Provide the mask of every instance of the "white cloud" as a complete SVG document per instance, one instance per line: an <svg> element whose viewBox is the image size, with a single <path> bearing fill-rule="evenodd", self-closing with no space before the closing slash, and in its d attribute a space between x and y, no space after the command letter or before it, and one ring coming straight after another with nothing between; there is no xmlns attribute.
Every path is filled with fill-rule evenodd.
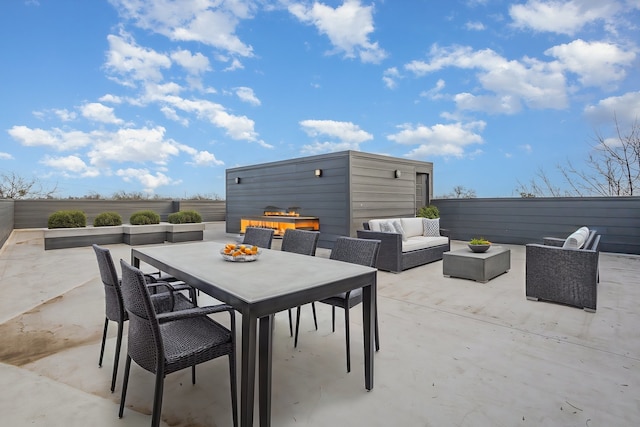
<svg viewBox="0 0 640 427"><path fill-rule="evenodd" d="M430 52L431 59L427 62L415 60L405 65L406 69L419 76L441 70L446 67L455 67L463 69L479 69L478 77L483 89L491 93L480 96L462 93L457 98L461 109L488 110L510 114L519 110L521 103L536 109L550 108L557 109L565 108L568 104L565 77L562 72L562 67L556 62L546 63L533 58L525 57L520 61L506 59L490 49L474 50L470 47L458 46L444 48L434 45ZM498 107L504 106L503 111Z"/></svg>
<svg viewBox="0 0 640 427"><path fill-rule="evenodd" d="M442 98L442 94L441 93L444 88L445 88L446 84L444 80L443 79L439 79L436 83L436 84L433 88L426 91L421 92L420 96L422 97L426 97L433 100Z"/></svg>
<svg viewBox="0 0 640 427"><path fill-rule="evenodd" d="M542 31L573 35L587 25L596 21L609 21L620 11L621 7L620 3L616 1L586 0L572 0L568 1L552 0L530 0L523 4L512 5L508 11L514 22L514 26L521 28L527 28L537 31Z"/></svg>
<svg viewBox="0 0 640 427"><path fill-rule="evenodd" d="M34 147L39 146L49 147L58 151L62 151L73 150L87 146L91 144L91 135L80 131L64 131L58 128L54 128L51 130L45 130L38 128L32 129L25 126L13 126L8 132L10 136L24 146Z"/></svg>
<svg viewBox="0 0 640 427"><path fill-rule="evenodd" d="M202 167L207 166L219 166L224 165L224 162L217 159L214 154L207 151L197 151L192 157L192 162L189 163Z"/></svg>
<svg viewBox="0 0 640 427"><path fill-rule="evenodd" d="M138 129L132 128L120 129L115 132L93 132L94 142L88 154L91 164L98 167L104 167L111 162L131 162L138 163L153 162L159 164L166 164L170 157L178 155L180 151L177 142L164 138L165 128L158 126L154 128L143 127Z"/></svg>
<svg viewBox="0 0 640 427"><path fill-rule="evenodd" d="M640 120L640 91L636 92L629 92L619 96L615 96L603 99L595 105L588 105L584 110L586 115L593 121L599 123L607 123L611 124L615 116L623 129L631 124Z"/></svg>
<svg viewBox="0 0 640 427"><path fill-rule="evenodd" d="M330 152L349 150L360 150L360 144L373 139L373 135L363 130L358 126L350 122L343 122L328 120L305 120L300 122L302 129L312 138L326 137L339 140L337 141L315 141L311 144L304 145L301 151L305 154L316 154Z"/></svg>
<svg viewBox="0 0 640 427"><path fill-rule="evenodd" d="M438 124L432 126L405 124L398 126L400 130L398 133L387 136L388 139L402 145L419 145L411 151L405 156L412 158L427 158L431 156L445 156L462 157L465 153L465 148L470 145L483 143L483 137L478 133L483 131L486 125L485 121L476 121L468 123Z"/></svg>
<svg viewBox="0 0 640 427"><path fill-rule="evenodd" d="M397 87L397 80L401 79L402 77L399 71L396 67L391 67L384 71L382 80L389 89L393 89Z"/></svg>
<svg viewBox="0 0 640 427"><path fill-rule="evenodd" d="M53 111L58 118L63 122L67 122L75 120L77 116L76 112L67 110L68 109L54 109Z"/></svg>
<svg viewBox="0 0 640 427"><path fill-rule="evenodd" d="M144 192L153 193L158 187L163 186L180 183L181 181L175 181L166 175L160 172L153 174L147 169L142 169L128 168L126 169L120 169L116 171L116 175L123 178L124 182L129 182L133 180L138 181L144 188Z"/></svg>
<svg viewBox="0 0 640 427"><path fill-rule="evenodd" d="M11 160L15 158L11 155L11 154L4 152L0 152L0 160Z"/></svg>
<svg viewBox="0 0 640 427"><path fill-rule="evenodd" d="M174 41L193 41L223 50L235 55L249 57L253 55L252 47L242 42L234 32L241 19L251 19L255 5L251 2L232 1L183 0L179 1L167 0L156 0L147 2L123 0L109 0L123 16L133 21L138 27L164 35Z"/></svg>
<svg viewBox="0 0 640 427"><path fill-rule="evenodd" d="M181 49L171 53L171 59L181 66L190 74L201 74L211 70L209 60L207 57L200 53L193 54L187 50Z"/></svg>
<svg viewBox="0 0 640 427"><path fill-rule="evenodd" d="M301 3L294 3L289 6L289 11L303 23L314 25L320 33L326 35L334 47L336 52L343 52L346 58L354 58L358 56L363 63L379 63L388 55L377 43L369 41L369 35L374 32L373 17L373 6L363 6L359 0L345 0L342 5L335 9L320 2L314 2L312 6Z"/></svg>
<svg viewBox="0 0 640 427"><path fill-rule="evenodd" d="M80 157L73 155L63 157L53 157L47 156L39 162L52 168L61 170L65 176L96 177L100 175L100 171L94 167L89 167Z"/></svg>
<svg viewBox="0 0 640 427"><path fill-rule="evenodd" d="M101 102L104 102L114 104L121 104L123 101L122 97L111 94L107 94L97 99Z"/></svg>
<svg viewBox="0 0 640 427"><path fill-rule="evenodd" d="M257 106L261 105L261 101L255 96L253 89L246 87L239 87L235 89L236 93L239 99L252 105Z"/></svg>
<svg viewBox="0 0 640 427"><path fill-rule="evenodd" d="M114 109L112 107L108 107L100 103L87 103L80 107L81 113L84 117L90 120L103 123L114 124L122 124L123 120L117 118L114 113Z"/></svg>
<svg viewBox="0 0 640 427"><path fill-rule="evenodd" d="M635 51L625 51L613 44L604 42L586 42L578 38L570 43L555 46L545 51L546 54L557 58L564 68L578 75L581 83L586 86L606 86L611 83L623 80L627 76L624 68L632 65L636 57Z"/></svg>
<svg viewBox="0 0 640 427"><path fill-rule="evenodd" d="M485 30L485 27L483 23L478 21L470 21L465 24L465 28L468 30L473 31L481 31Z"/></svg>
<svg viewBox="0 0 640 427"><path fill-rule="evenodd" d="M109 49L107 53L107 60L105 65L108 71L120 76L115 78L117 82L126 86L134 87L136 81L147 81L158 82L163 79L161 69L168 69L171 65L171 60L167 55L159 53L150 48L145 48L138 46L132 38L127 34L123 32L122 36L108 35Z"/></svg>

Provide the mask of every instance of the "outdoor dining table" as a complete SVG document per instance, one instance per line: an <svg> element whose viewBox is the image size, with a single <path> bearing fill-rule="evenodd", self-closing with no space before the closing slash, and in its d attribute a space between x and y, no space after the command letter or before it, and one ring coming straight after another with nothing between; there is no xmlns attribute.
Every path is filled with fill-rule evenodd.
<svg viewBox="0 0 640 427"><path fill-rule="evenodd" d="M240 418L242 426L253 426L254 393L256 356L258 356L259 402L259 420L261 426L269 426L271 421L272 354L273 317L275 313L358 288L363 288L363 311L365 389L372 390L374 383L374 317L375 313L377 269L320 257L314 257L275 250L262 249L258 260L251 262L231 262L223 260L220 252L225 245L214 241L139 247L131 250L131 263L139 268L141 261L184 281L214 298L232 306L242 315L241 345Z"/></svg>

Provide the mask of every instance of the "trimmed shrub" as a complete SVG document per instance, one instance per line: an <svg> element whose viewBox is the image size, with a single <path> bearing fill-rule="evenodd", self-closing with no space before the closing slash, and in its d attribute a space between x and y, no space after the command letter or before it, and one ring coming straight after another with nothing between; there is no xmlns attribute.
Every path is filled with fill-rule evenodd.
<svg viewBox="0 0 640 427"><path fill-rule="evenodd" d="M122 225L122 218L120 214L116 212L104 212L97 215L93 222L93 227L110 226L115 226Z"/></svg>
<svg viewBox="0 0 640 427"><path fill-rule="evenodd" d="M48 220L48 229L63 228L77 228L86 227L86 215L84 212L77 210L63 210L52 213L49 217Z"/></svg>
<svg viewBox="0 0 640 427"><path fill-rule="evenodd" d="M431 219L439 218L440 216L439 211L437 207L433 205L428 205L430 206L424 206L419 209L417 213L418 218L419 217L423 217Z"/></svg>
<svg viewBox="0 0 640 427"><path fill-rule="evenodd" d="M132 214L129 221L133 225L160 224L160 216L156 213L150 210L145 210L143 211L139 211Z"/></svg>
<svg viewBox="0 0 640 427"><path fill-rule="evenodd" d="M173 224L194 223L201 223L202 219L201 215L196 211L180 211L170 214L168 217L168 222Z"/></svg>

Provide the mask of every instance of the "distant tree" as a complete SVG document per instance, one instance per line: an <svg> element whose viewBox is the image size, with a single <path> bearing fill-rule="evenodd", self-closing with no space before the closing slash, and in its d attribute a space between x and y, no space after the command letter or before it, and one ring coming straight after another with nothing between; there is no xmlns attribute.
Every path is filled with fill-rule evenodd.
<svg viewBox="0 0 640 427"><path fill-rule="evenodd" d="M577 169L568 159L565 165L558 165L557 168L568 186L567 190L561 190L556 186L541 168L527 186L519 182L516 191L523 197L595 196L631 196L640 194L640 123L637 118L630 126L629 130L625 133L621 130L615 115L614 119L616 138L605 138L601 133L596 132L592 149L586 160L586 170Z"/></svg>
<svg viewBox="0 0 640 427"><path fill-rule="evenodd" d="M14 172L9 172L5 173L0 173L0 199L15 199L38 198L53 198L53 196L57 190L57 188L49 189L45 189L40 182L40 181L35 178L26 178Z"/></svg>
<svg viewBox="0 0 640 427"><path fill-rule="evenodd" d="M454 186L454 187L451 193L446 194L441 198L475 198L476 194L475 190L471 189L467 189L466 187L458 185L459 186Z"/></svg>

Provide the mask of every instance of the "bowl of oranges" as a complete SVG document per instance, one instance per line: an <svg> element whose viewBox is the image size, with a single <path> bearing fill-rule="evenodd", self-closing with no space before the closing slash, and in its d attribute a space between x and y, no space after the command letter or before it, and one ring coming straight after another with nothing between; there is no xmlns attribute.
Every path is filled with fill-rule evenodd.
<svg viewBox="0 0 640 427"><path fill-rule="evenodd" d="M224 260L232 262L248 262L257 260L260 254L259 248L256 246L247 245L231 243L228 243L220 252Z"/></svg>

